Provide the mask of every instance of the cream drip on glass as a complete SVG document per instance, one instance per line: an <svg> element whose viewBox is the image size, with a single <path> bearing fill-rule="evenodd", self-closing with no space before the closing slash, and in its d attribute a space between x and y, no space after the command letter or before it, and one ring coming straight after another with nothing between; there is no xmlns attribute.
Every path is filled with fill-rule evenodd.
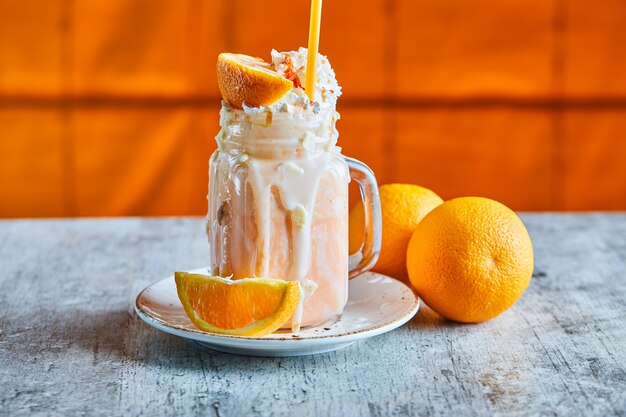
<svg viewBox="0 0 626 417"><path fill-rule="evenodd" d="M315 325L340 315L347 300L348 251L347 244L347 184L351 178L337 142L338 134L335 125L340 116L334 109L341 90L326 56L318 55L318 78L314 102L310 101L302 87L306 69L307 49L301 48L297 51L271 53L274 70L294 82L294 87L276 102L266 106L254 107L243 104L243 110L236 109L223 101L220 113L220 131L216 137L218 149L210 159L209 210L207 218L207 232L210 244L210 264L214 274L233 278L256 277L280 278L300 283L302 297L290 323L293 332L298 332L301 326Z"/></svg>

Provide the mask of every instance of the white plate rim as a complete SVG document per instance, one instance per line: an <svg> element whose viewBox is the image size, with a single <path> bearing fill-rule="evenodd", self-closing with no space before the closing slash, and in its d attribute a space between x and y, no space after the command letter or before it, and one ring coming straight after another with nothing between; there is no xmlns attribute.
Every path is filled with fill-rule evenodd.
<svg viewBox="0 0 626 417"><path fill-rule="evenodd" d="M184 338L209 343L231 346L255 348L284 348L288 345L299 348L317 345L348 343L376 336L396 329L411 320L418 312L421 302L415 293L403 282L396 280L399 284L403 285L409 289L414 298L413 304L402 316L368 328L353 331L338 335L314 335L303 337L277 337L269 338L234 336L205 332L199 329L184 329L174 326L163 320L152 316L139 305L139 301L143 293L152 287L164 281L173 280L173 274L150 284L141 290L135 298L134 309L138 316L147 324L163 332ZM392 279L381 274L376 274Z"/></svg>

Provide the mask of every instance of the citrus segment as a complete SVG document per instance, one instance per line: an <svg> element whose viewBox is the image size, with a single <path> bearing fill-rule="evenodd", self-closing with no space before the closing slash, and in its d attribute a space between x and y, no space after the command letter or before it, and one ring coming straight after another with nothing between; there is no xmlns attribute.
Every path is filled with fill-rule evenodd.
<svg viewBox="0 0 626 417"><path fill-rule="evenodd" d="M187 314L193 323L201 330L216 333L241 336L261 337L273 332L282 326L292 315L300 300L300 288L298 283L279 279L251 278L232 280L219 277L181 272L175 272L175 278L178 295Z"/></svg>
<svg viewBox="0 0 626 417"><path fill-rule="evenodd" d="M467 197L449 200L432 211L419 223L410 241L407 252L407 266L410 280L419 295L429 307L447 318L461 322L479 322L493 318L512 306L529 285L533 270L533 252L531 240L523 223L513 211L500 203L486 198Z"/></svg>
<svg viewBox="0 0 626 417"><path fill-rule="evenodd" d="M294 87L293 82L276 72L270 64L261 59L241 54L221 53L218 58L217 67L217 78L219 89L224 100L237 109L242 109L244 101L247 106L256 107L270 105L278 100Z"/></svg>

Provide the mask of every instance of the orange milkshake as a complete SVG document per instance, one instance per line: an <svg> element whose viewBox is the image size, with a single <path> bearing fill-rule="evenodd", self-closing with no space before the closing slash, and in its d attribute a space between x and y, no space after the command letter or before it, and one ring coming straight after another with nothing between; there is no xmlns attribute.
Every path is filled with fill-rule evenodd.
<svg viewBox="0 0 626 417"><path fill-rule="evenodd" d="M220 114L220 131L216 137L218 148L210 159L209 178L209 206L206 227L210 248L210 266L212 274L235 279L250 277L270 277L299 282L302 295L300 303L288 325L296 332L301 326L314 325L340 317L348 297L349 256L348 251L348 187L350 172L346 160L337 146L338 132L335 125L340 116L336 111L336 100L342 94L328 59L319 54L317 69L318 80L313 101L308 98L301 85L306 69L307 49L301 48L297 51L280 53L272 50L272 70L293 83L293 87L272 104L249 106L244 98L240 108L224 100Z"/></svg>

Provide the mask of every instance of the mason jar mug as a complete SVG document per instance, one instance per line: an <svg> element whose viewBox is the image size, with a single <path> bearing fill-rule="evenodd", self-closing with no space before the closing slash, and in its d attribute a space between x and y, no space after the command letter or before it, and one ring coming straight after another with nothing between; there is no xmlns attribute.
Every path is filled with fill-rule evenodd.
<svg viewBox="0 0 626 417"><path fill-rule="evenodd" d="M371 268L377 259L381 240L381 216L377 185L373 172L362 162L343 156L336 144L338 135L335 125L338 115L334 110L308 114L283 112L250 114L232 108L221 110L221 132L216 137L218 148L211 157L209 167L209 207L206 226L210 249L210 270L215 275L234 278L267 277L298 281L303 295L301 302L288 325L294 330L336 319L342 313L348 298L348 279ZM365 211L365 227L364 240L359 253L350 256L348 249L348 184L352 178L359 184Z"/></svg>

